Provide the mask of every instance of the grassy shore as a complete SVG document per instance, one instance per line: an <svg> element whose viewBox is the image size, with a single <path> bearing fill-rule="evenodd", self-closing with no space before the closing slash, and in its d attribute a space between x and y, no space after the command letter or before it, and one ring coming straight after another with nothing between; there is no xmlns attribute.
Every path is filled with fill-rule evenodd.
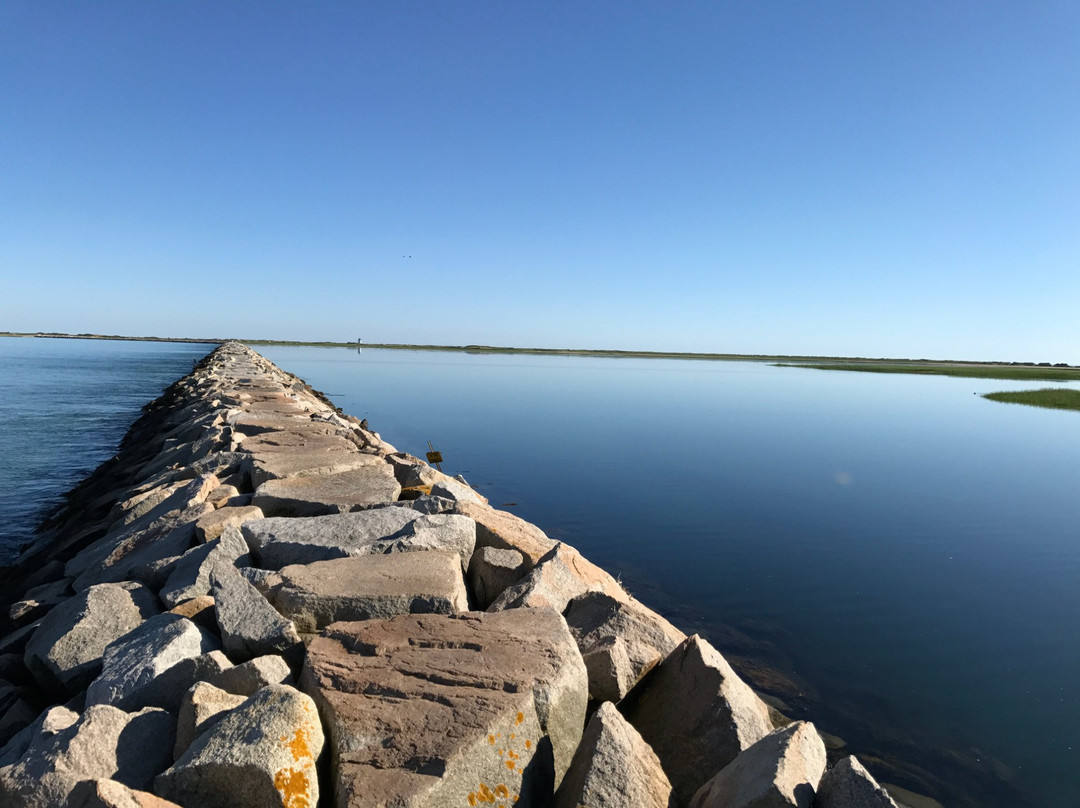
<svg viewBox="0 0 1080 808"><path fill-rule="evenodd" d="M448 345L271 340L238 338L241 342L253 346L275 346L385 349L394 350L457 352L476 354L511 354L618 358L681 359L705 361L734 361L767 362L783 367L798 367L812 369L955 376L959 377L1038 381L1080 381L1080 367L1029 363L981 362L946 360L915 360L876 358L650 351L603 349L538 348L477 345ZM224 339L137 337L83 334L0 332L0 336L206 343L222 343Z"/></svg>
<svg viewBox="0 0 1080 808"><path fill-rule="evenodd" d="M1080 381L1080 368L1061 365L1009 363L993 363L881 360L859 361L777 363L781 366L826 370L949 376L973 378L1032 381Z"/></svg>
<svg viewBox="0 0 1080 808"><path fill-rule="evenodd" d="M984 398L995 401L1047 408L1056 409L1075 410L1080 411L1080 390L1063 388L1046 388L1037 390L1010 392L1000 392L984 394Z"/></svg>

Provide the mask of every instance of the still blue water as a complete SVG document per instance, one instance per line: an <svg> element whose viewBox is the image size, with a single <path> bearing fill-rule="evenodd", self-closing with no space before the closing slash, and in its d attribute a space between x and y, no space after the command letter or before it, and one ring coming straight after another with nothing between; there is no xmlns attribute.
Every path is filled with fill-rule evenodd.
<svg viewBox="0 0 1080 808"><path fill-rule="evenodd" d="M799 685L791 710L847 740L855 751L909 761L946 784L935 793L946 804L1074 806L1080 804L1080 777L1074 738L1080 719L1080 496L1080 414L988 402L975 393L1040 386L1027 383L775 368L765 364L268 347L263 354L311 383L401 449L422 456L429 439L444 454L446 471L463 474L490 499L576 546L685 628L702 631L725 651L761 660ZM89 387L56 391L58 398L89 395L102 404L152 348L117 342ZM21 444L52 452L57 442L78 442L40 392L29 399L43 418L17 427L40 430ZM183 366L167 372L155 362L153 389L181 375L202 348L164 345ZM21 378L8 376L5 399L37 384L31 356ZM4 498L0 520L18 522L27 505ZM100 343L71 343L73 356L97 350ZM131 417L156 389L126 403ZM4 457L15 457L4 434Z"/></svg>
<svg viewBox="0 0 1080 808"><path fill-rule="evenodd" d="M117 446L144 404L157 397L166 386L191 371L193 362L208 353L214 346L202 344L27 338L0 338L0 549L0 561L10 557L12 549L30 540L40 517L59 503L63 494L116 451Z"/></svg>

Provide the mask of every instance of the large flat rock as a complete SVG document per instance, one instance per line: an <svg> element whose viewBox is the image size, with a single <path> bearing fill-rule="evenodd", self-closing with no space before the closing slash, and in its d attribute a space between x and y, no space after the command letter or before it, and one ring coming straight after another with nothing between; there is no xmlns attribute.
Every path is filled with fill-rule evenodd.
<svg viewBox="0 0 1080 808"><path fill-rule="evenodd" d="M377 465L366 465L359 468L334 473L273 479L261 484L254 493L252 504L269 516L311 516L352 512L395 502L400 494L401 488L388 464L381 462Z"/></svg>
<svg viewBox="0 0 1080 808"><path fill-rule="evenodd" d="M335 622L380 619L411 613L452 614L468 610L468 599L461 570L460 555L445 550L360 556L286 567L280 571L281 583L273 591L272 602L280 613L293 621L299 632L313 633Z"/></svg>
<svg viewBox="0 0 1080 808"><path fill-rule="evenodd" d="M408 808L504 803L524 808L549 804L553 790L561 780L581 737L587 700L585 666L560 614L548 609L523 609L496 614L470 612L460 616L410 615L389 619L332 625L310 643L301 684L318 705L331 737L337 805Z"/></svg>
<svg viewBox="0 0 1080 808"><path fill-rule="evenodd" d="M466 517L455 515L423 515L408 508L384 507L352 513L301 518L274 517L247 523L240 529L259 568L274 570L287 566L354 556L416 550L454 550L461 556L463 567L467 566L475 544L475 523Z"/></svg>

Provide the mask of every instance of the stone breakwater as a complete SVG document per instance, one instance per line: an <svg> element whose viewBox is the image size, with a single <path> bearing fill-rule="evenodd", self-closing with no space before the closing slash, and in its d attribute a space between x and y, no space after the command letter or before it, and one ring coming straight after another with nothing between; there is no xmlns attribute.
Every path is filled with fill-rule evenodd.
<svg viewBox="0 0 1080 808"><path fill-rule="evenodd" d="M827 766L825 744L811 723L788 720L765 704L702 637L685 635L570 546L552 541L537 527L492 506L465 483L399 451L301 381L239 343L225 343L145 408L114 457L84 481L0 581L4 612L0 643L0 806L78 806L216 808L222 806L441 808L452 806L707 808L726 806L896 806L852 756Z"/></svg>

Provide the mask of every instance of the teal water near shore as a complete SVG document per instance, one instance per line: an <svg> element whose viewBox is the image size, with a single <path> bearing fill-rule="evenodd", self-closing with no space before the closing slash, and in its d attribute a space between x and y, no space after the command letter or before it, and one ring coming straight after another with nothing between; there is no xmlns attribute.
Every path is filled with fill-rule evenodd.
<svg viewBox="0 0 1080 808"><path fill-rule="evenodd" d="M1073 413L1003 406L974 395L1001 388L1001 382L930 377L822 373L750 363L481 355L267 346L260 352L321 390L401 449L422 455L430 439L446 458L446 471L463 474L494 503L544 527L623 579L631 591L688 630L700 630L797 714L846 739L879 775L936 795L945 805L1072 806L1080 804L1080 780L1073 737L1080 715L1075 685L1080 671L1080 501L1074 494L1080 468L1080 427ZM210 347L70 342L61 357L28 356L5 374L4 399L18 399L35 417L12 422L9 407L0 411L4 457L32 460L34 483L0 501L0 523L28 529L31 500L54 465L68 475L46 502L107 456L138 409ZM108 430L77 419L80 406L115 407ZM13 343L65 345L59 340L0 340L0 362ZM56 360L86 375L58 376ZM60 462L77 451L89 453L73 464ZM890 768L898 761L915 765L905 772ZM63 446L45 463L39 453Z"/></svg>

